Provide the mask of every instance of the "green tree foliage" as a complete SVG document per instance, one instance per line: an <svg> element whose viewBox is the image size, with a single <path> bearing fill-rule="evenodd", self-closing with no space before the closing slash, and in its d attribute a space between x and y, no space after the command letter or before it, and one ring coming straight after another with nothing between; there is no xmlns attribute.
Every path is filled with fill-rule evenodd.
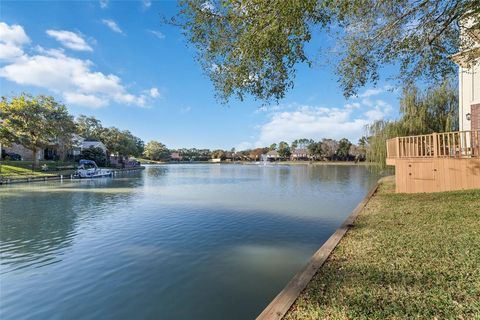
<svg viewBox="0 0 480 320"><path fill-rule="evenodd" d="M147 159L158 161L160 160L164 160L168 159L170 155L169 151L165 145L157 141L152 140L148 142L145 146L143 154Z"/></svg>
<svg viewBox="0 0 480 320"><path fill-rule="evenodd" d="M277 145L278 144L274 143L270 145L269 150L270 151L277 150Z"/></svg>
<svg viewBox="0 0 480 320"><path fill-rule="evenodd" d="M101 140L102 134L104 129L101 123L101 121L92 116L81 115L76 118L77 133L84 138L88 140Z"/></svg>
<svg viewBox="0 0 480 320"><path fill-rule="evenodd" d="M32 151L33 158L35 159L34 166L38 165L37 155L40 150L50 146L55 145L61 141L66 144L70 140L74 130L73 118L69 115L66 107L56 101L53 97L40 95L35 97L25 94L9 99L2 97L0 104L0 116L3 121L0 127L0 140L4 143L17 143Z"/></svg>
<svg viewBox="0 0 480 320"><path fill-rule="evenodd" d="M280 157L285 158L289 157L291 154L291 150L288 143L284 141L283 141L279 143L277 151Z"/></svg>
<svg viewBox="0 0 480 320"><path fill-rule="evenodd" d="M215 150L211 152L212 159L221 159L222 161L226 159L226 152L223 150L217 149L219 150Z"/></svg>
<svg viewBox="0 0 480 320"><path fill-rule="evenodd" d="M344 138L338 142L338 147L336 153L336 155L337 159L342 160L348 160L350 154L349 153L352 144L348 139Z"/></svg>
<svg viewBox="0 0 480 320"><path fill-rule="evenodd" d="M144 150L144 142L139 138L135 136L128 130L121 130L115 127L106 128L102 126L101 121L92 116L79 115L76 120L77 133L88 140L93 140L100 141L105 144L109 153L126 156L136 156L138 157L142 155Z"/></svg>
<svg viewBox="0 0 480 320"><path fill-rule="evenodd" d="M212 81L220 98L225 100L233 95L242 99L246 93L262 100L278 100L284 97L286 91L293 86L296 67L299 63L311 64L312 60L305 54L304 45L311 40L313 31L328 30L337 39L334 59L338 59L337 70L340 84L345 96L355 95L367 82L376 82L379 78L379 68L392 63L401 67L397 77L406 83L412 83L417 79L435 82L455 73L456 69L448 57L458 51L460 46L459 34L461 18L472 21L469 25L461 24L466 32L477 32L480 28L480 7L477 0L394 0L388 1L366 0L315 0L293 1L275 0L269 1L247 0L242 1L230 0L216 1L184 0L180 2L181 12L172 22L182 27L189 41L197 47L198 59L206 73ZM327 55L332 49L322 45Z"/></svg>
<svg viewBox="0 0 480 320"><path fill-rule="evenodd" d="M345 95L350 96L356 94L359 88L371 81L375 83L379 78L379 69L385 64L396 64L400 66L398 78L407 84L413 84L418 78L432 84L437 83L457 72L456 65L448 58L453 54L458 52L461 46L459 24L462 19L474 18L473 24L468 27L469 31L480 30L480 7L477 0L406 0L377 1L373 0L329 0L324 2L333 21L344 30L339 40L338 47L341 60L337 66L337 72L341 86ZM471 47L471 43L462 45Z"/></svg>
<svg viewBox="0 0 480 320"><path fill-rule="evenodd" d="M95 161L98 166L102 166L103 167L109 165L108 161L107 156L103 150L102 148L96 147L92 147L82 150L81 158L84 159L91 160Z"/></svg>
<svg viewBox="0 0 480 320"><path fill-rule="evenodd" d="M207 149L203 149L189 148L191 149L186 148L182 148L182 149L175 150L181 155L184 160L199 161L207 161L212 158L211 157L211 151Z"/></svg>
<svg viewBox="0 0 480 320"><path fill-rule="evenodd" d="M307 148L310 144L314 143L314 140L305 138L301 138L303 139L297 139L292 142L291 146L292 150L299 149L303 149Z"/></svg>
<svg viewBox="0 0 480 320"><path fill-rule="evenodd" d="M321 20L312 13L317 3L317 0L291 1L286 2L282 0L264 1L251 0L245 1L219 1L187 0L180 2L181 13L175 22L182 25L187 37L198 49L198 59L213 83L220 98L225 100L233 94L242 100L245 94L250 94L263 100L282 98L288 88L293 87L294 64L307 61L303 46L311 38L309 23L316 23Z"/></svg>
<svg viewBox="0 0 480 320"><path fill-rule="evenodd" d="M109 128L104 128L102 131L101 140L106 146L109 153L125 156L134 155L138 155L135 137L127 130L122 131L114 126Z"/></svg>
<svg viewBox="0 0 480 320"><path fill-rule="evenodd" d="M400 111L402 115L400 122L406 130L407 134L426 134L436 132L442 132L458 130L458 90L445 80L440 86L434 87L429 89L424 93L414 86L410 86L405 88L400 101Z"/></svg>
<svg viewBox="0 0 480 320"><path fill-rule="evenodd" d="M323 157L322 147L322 143L320 142L313 142L308 145L307 149L309 153L315 160L320 159Z"/></svg>

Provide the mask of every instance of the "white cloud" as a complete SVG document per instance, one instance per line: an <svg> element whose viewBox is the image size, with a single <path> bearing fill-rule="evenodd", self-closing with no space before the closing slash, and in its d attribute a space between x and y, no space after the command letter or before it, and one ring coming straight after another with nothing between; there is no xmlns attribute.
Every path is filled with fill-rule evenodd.
<svg viewBox="0 0 480 320"><path fill-rule="evenodd" d="M82 37L82 36L73 32L64 30L47 30L46 33L51 37L52 37L58 41L64 46L73 50L82 51L94 51L86 42Z"/></svg>
<svg viewBox="0 0 480 320"><path fill-rule="evenodd" d="M67 103L96 108L108 105L112 102L143 107L149 99L160 94L156 88L149 89L147 94L136 95L127 91L120 78L113 74L106 74L94 70L94 64L89 60L84 60L66 55L62 49L44 49L37 46L35 54L23 54L11 60L0 68L0 77L21 85L29 85L47 89L63 96ZM26 43L26 34L22 40L15 43Z"/></svg>
<svg viewBox="0 0 480 320"><path fill-rule="evenodd" d="M380 88L371 88L367 90L358 96L361 98L367 98L373 96L378 95L384 92L384 90Z"/></svg>
<svg viewBox="0 0 480 320"><path fill-rule="evenodd" d="M103 19L102 22L104 24L110 28L114 32L123 34L123 32L120 28L116 22L110 19Z"/></svg>
<svg viewBox="0 0 480 320"><path fill-rule="evenodd" d="M143 5L145 8L149 8L151 6L152 2L151 0L142 0Z"/></svg>
<svg viewBox="0 0 480 320"><path fill-rule="evenodd" d="M160 93L158 89L154 87L149 90L149 94L152 98L156 98L160 96Z"/></svg>
<svg viewBox="0 0 480 320"><path fill-rule="evenodd" d="M253 143L246 141L244 141L240 143L234 148L238 151L241 151L255 148L254 144Z"/></svg>
<svg viewBox="0 0 480 320"><path fill-rule="evenodd" d="M5 23L4 22L0 22L0 41L8 44L22 45L30 43L30 39L29 38L26 34L22 26L18 25L15 25L9 26Z"/></svg>
<svg viewBox="0 0 480 320"><path fill-rule="evenodd" d="M63 95L67 104L71 104L85 106L93 108L99 108L104 106L108 104L108 102L94 95L91 95L74 92L65 92Z"/></svg>
<svg viewBox="0 0 480 320"><path fill-rule="evenodd" d="M354 102L345 104L342 108L330 108L317 106L301 105L293 105L276 108L270 115L268 121L262 125L258 127L258 138L251 142L245 140L237 146L239 150L250 148L267 146L273 143L277 143L282 140L289 142L299 138L310 138L315 140L319 140L323 138L332 138L336 139L347 138L354 142L360 137L365 134L365 127L374 121L385 118L393 109L391 105L382 100L376 100L370 107L360 102Z"/></svg>
<svg viewBox="0 0 480 320"><path fill-rule="evenodd" d="M290 142L298 138L305 137L317 140L325 137L339 139L344 137L351 138L361 136L365 127L369 122L365 117L357 118L351 118L352 111L345 108L341 109L337 108L311 107L306 106L298 109L292 112L282 112L273 114L269 122L268 122L261 127L259 139L256 144L262 146L283 140Z"/></svg>
<svg viewBox="0 0 480 320"><path fill-rule="evenodd" d="M160 31L152 30L148 30L148 32L152 33L154 35L159 39L165 39L166 36Z"/></svg>
<svg viewBox="0 0 480 320"><path fill-rule="evenodd" d="M22 56L24 54L23 50L19 47L11 44L1 43L0 41L0 60L12 60Z"/></svg>
<svg viewBox="0 0 480 320"><path fill-rule="evenodd" d="M368 98L379 95L388 91L393 91L394 89L395 88L390 85L385 85L381 88L370 88L366 90L361 94L357 97L362 98Z"/></svg>
<svg viewBox="0 0 480 320"><path fill-rule="evenodd" d="M8 61L22 57L24 53L23 46L30 43L30 39L26 34L22 26L18 25L14 25L10 26L3 22L0 22L0 60L4 60Z"/></svg>
<svg viewBox="0 0 480 320"><path fill-rule="evenodd" d="M101 8L104 9L108 7L108 0L100 0L99 3Z"/></svg>

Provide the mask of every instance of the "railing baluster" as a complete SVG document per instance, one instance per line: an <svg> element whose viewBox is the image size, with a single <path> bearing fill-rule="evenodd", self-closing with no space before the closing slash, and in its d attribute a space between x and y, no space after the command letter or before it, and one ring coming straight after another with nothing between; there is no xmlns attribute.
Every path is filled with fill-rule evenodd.
<svg viewBox="0 0 480 320"><path fill-rule="evenodd" d="M387 140L387 156L390 158L425 158L448 157L452 158L475 157L480 157L480 130L470 130L468 131L462 131L438 133L434 133L426 135L421 135L401 137L392 138Z"/></svg>

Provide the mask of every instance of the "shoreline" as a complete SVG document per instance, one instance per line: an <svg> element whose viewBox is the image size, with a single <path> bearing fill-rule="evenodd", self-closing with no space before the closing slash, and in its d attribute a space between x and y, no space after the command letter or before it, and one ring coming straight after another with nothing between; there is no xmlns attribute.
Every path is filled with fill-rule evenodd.
<svg viewBox="0 0 480 320"><path fill-rule="evenodd" d="M275 162L267 162L266 165L302 165L321 166L325 165L350 166L371 166L376 164L370 162L364 161L355 163L354 161L318 161L314 162L306 161L279 161ZM228 165L238 164L247 165L259 165L264 163L252 161L227 161L221 162L199 161L194 161L190 162L187 161L183 162L146 162L141 164L152 165L168 165L191 164L205 164Z"/></svg>
<svg viewBox="0 0 480 320"><path fill-rule="evenodd" d="M67 180L80 180L77 178L73 177L73 172L68 174L59 174L55 175L49 174L18 178L0 178L0 185L5 185L25 183L40 182L50 181ZM144 166L134 168L116 169L111 169L114 175L118 173L137 171L145 170Z"/></svg>

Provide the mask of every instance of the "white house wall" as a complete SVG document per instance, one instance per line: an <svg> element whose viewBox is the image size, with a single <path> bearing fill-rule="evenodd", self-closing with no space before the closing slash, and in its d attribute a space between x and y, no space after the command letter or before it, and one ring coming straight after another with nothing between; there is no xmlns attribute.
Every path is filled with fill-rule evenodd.
<svg viewBox="0 0 480 320"><path fill-rule="evenodd" d="M473 66L469 68L459 67L459 105L460 109L459 116L459 124L460 130L471 130L471 121L467 121L467 114L471 112L471 105L474 104L480 103L480 60L478 60Z"/></svg>

